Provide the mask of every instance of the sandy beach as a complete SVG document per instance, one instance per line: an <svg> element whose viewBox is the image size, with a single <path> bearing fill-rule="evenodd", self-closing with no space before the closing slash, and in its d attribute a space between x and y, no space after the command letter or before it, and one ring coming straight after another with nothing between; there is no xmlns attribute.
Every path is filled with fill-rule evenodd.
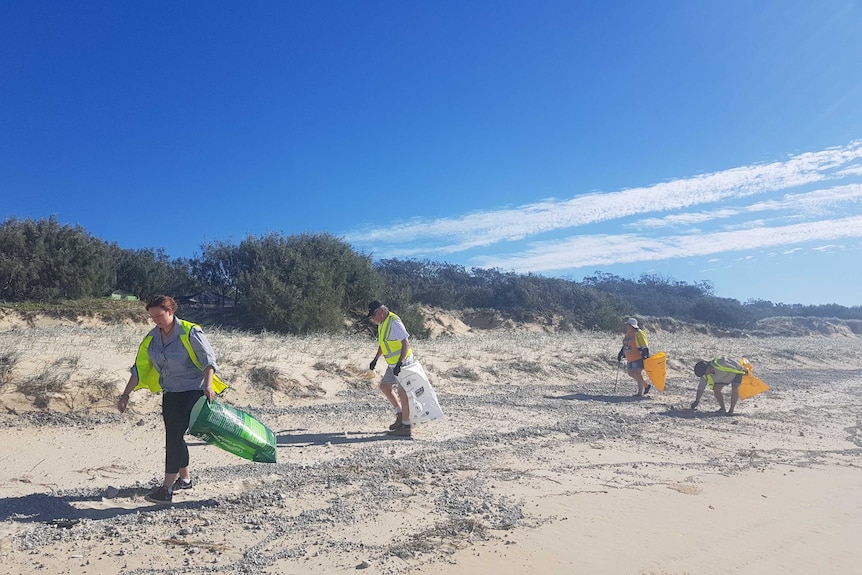
<svg viewBox="0 0 862 575"><path fill-rule="evenodd" d="M7 358L0 389L0 432L4 441L0 469L0 572L97 574L234 573L305 574L361 572L371 574L571 573L653 575L855 573L862 555L852 538L862 530L862 424L860 338L854 335L720 338L694 333L650 332L651 349L669 354L667 388L645 399L631 397L636 385L615 364L622 335L601 333L546 334L536 330L451 330L451 335L413 342L449 419L418 426L413 439L395 439L383 433L393 417L376 385L383 370L367 371L376 342L362 335L290 337L205 329L219 357L221 375L232 386L223 399L254 414L277 434L278 464L250 463L190 436L194 489L176 494L172 507L153 506L142 498L161 477L164 453L158 397L139 390L125 415L113 408L146 325L107 326L83 322L21 322L7 315L0 325L0 358ZM736 417L715 415L715 399L707 393L699 411L688 410L697 384L690 367L698 358L722 354L748 358L772 390L740 403Z"/></svg>

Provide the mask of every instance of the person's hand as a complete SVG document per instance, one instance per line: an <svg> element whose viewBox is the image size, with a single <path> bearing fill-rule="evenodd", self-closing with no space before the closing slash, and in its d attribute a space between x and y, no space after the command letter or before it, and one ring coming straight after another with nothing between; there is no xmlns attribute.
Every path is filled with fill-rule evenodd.
<svg viewBox="0 0 862 575"><path fill-rule="evenodd" d="M375 370L377 362L377 360L376 358L370 362L369 367L370 370L373 371Z"/></svg>
<svg viewBox="0 0 862 575"><path fill-rule="evenodd" d="M697 407L699 403L698 401L695 401L691 403L690 408L691 410L695 410Z"/></svg>
<svg viewBox="0 0 862 575"><path fill-rule="evenodd" d="M122 394L118 399L117 408L120 413L124 413L127 410L129 398L129 394Z"/></svg>
<svg viewBox="0 0 862 575"><path fill-rule="evenodd" d="M393 374L397 376L398 374L399 376L402 367L402 363L399 361L393 368Z"/></svg>
<svg viewBox="0 0 862 575"><path fill-rule="evenodd" d="M646 359L650 357L650 352L648 347L642 347L644 348L639 348L639 352L640 351L643 358L644 359Z"/></svg>
<svg viewBox="0 0 862 575"><path fill-rule="evenodd" d="M204 391L205 398L206 396L208 402L210 403L215 399L216 395L213 389L211 384L210 384L206 386L205 386L203 391Z"/></svg>

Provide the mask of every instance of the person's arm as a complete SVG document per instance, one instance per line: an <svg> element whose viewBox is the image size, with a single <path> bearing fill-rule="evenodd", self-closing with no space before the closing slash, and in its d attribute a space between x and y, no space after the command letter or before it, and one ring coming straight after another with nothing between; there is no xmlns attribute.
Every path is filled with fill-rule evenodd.
<svg viewBox="0 0 862 575"><path fill-rule="evenodd" d="M636 337L636 343L639 351L643 359L649 358L650 354L648 346L648 341L645 333L641 330L638 330Z"/></svg>
<svg viewBox="0 0 862 575"><path fill-rule="evenodd" d="M373 359L370 363L368 368L373 372L375 368L378 360L382 354L382 352L379 346L378 345L375 355Z"/></svg>
<svg viewBox="0 0 862 575"><path fill-rule="evenodd" d="M400 355L397 363L402 363L405 358L410 350L410 346L408 338L406 338L401 340L401 346L402 344Z"/></svg>
<svg viewBox="0 0 862 575"><path fill-rule="evenodd" d="M204 385L203 390L204 394L209 402L212 402L216 395L213 389L213 376L215 372L215 369L213 365L209 365L203 369Z"/></svg>
<svg viewBox="0 0 862 575"><path fill-rule="evenodd" d="M692 410L696 409L700 401L708 383L707 378L701 378L697 389L695 401L690 406Z"/></svg>
<svg viewBox="0 0 862 575"><path fill-rule="evenodd" d="M217 370L217 366L215 353L211 345L201 329L193 327L189 335L189 340L193 350L198 359L201 364L203 376L203 388L204 394L210 403L216 396L213 387L213 377ZM200 361L203 357L204 361Z"/></svg>
<svg viewBox="0 0 862 575"><path fill-rule="evenodd" d="M189 335L189 341L203 371L210 367L212 368L214 374L218 369L215 353L210 343L200 328L193 327Z"/></svg>
<svg viewBox="0 0 862 575"><path fill-rule="evenodd" d="M408 353L410 349L408 337L400 340L402 346L400 353L399 358L396 364L393 368L393 375L399 375L402 367L402 364Z"/></svg>
<svg viewBox="0 0 862 575"><path fill-rule="evenodd" d="M117 408L120 413L124 413L127 409L130 397L130 393L134 390L138 383L138 378L136 373L132 373L125 387L123 392L118 399Z"/></svg>

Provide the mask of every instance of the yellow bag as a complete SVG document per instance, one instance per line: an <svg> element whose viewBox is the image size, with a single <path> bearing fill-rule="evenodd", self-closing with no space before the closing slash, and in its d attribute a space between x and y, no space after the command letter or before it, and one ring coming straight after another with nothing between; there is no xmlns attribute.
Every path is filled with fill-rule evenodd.
<svg viewBox="0 0 862 575"><path fill-rule="evenodd" d="M753 365L744 357L739 360L740 365L746 370L747 374L742 376L742 382L739 389L739 395L740 399L747 399L770 389L768 385L758 378L753 376Z"/></svg>
<svg viewBox="0 0 862 575"><path fill-rule="evenodd" d="M742 382L739 388L739 399L747 399L770 389L766 383L753 375L744 375L742 378Z"/></svg>
<svg viewBox="0 0 862 575"><path fill-rule="evenodd" d="M666 356L664 352L659 352L652 355L644 360L644 368L651 382L660 392L664 392L666 376Z"/></svg>

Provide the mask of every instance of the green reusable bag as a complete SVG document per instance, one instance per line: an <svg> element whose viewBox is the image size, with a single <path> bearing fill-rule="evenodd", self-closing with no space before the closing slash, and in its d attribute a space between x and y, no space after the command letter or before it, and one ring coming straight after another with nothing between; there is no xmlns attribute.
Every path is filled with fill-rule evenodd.
<svg viewBox="0 0 862 575"><path fill-rule="evenodd" d="M190 434L212 445L251 461L276 463L276 438L271 430L251 415L239 409L217 401L207 402L206 397L201 397L192 408L188 429Z"/></svg>

